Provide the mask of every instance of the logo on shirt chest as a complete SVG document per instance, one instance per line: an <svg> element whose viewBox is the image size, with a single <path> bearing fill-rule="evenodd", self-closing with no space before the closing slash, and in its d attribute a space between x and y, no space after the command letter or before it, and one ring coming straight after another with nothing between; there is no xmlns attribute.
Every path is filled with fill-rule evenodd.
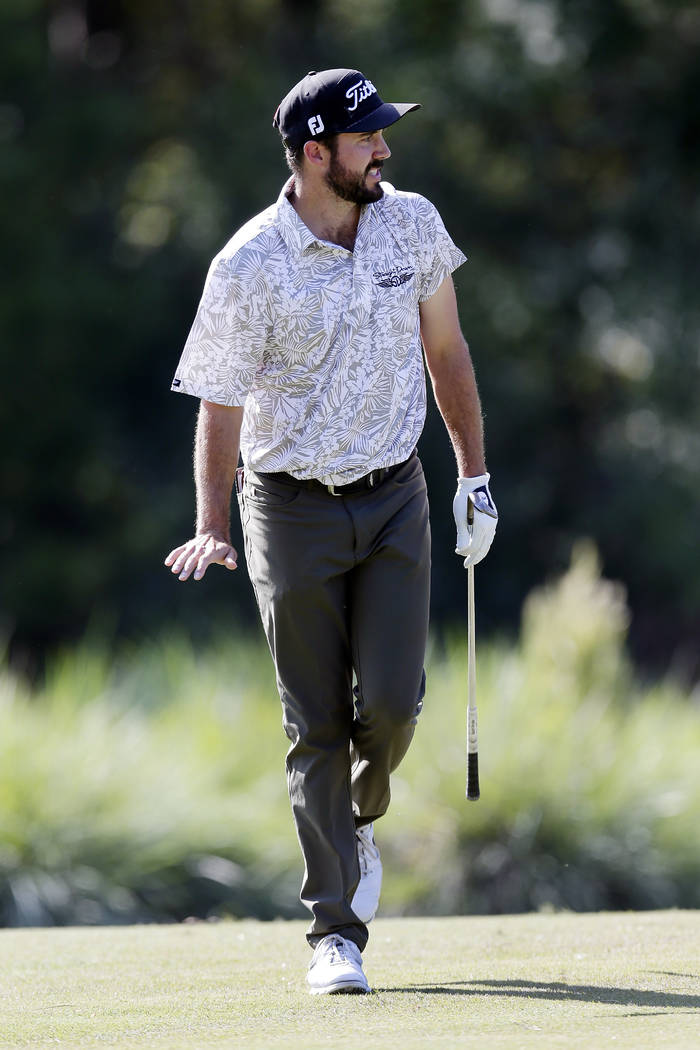
<svg viewBox="0 0 700 1050"><path fill-rule="evenodd" d="M410 281L414 276L414 270L409 267L402 267L396 266L388 270L377 270L373 272L373 280L376 285L386 288L398 287Z"/></svg>

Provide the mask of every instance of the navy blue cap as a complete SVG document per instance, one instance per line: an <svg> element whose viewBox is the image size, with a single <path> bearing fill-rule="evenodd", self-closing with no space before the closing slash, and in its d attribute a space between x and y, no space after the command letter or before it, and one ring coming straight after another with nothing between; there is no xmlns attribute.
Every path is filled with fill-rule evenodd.
<svg viewBox="0 0 700 1050"><path fill-rule="evenodd" d="M311 71L287 94L278 107L273 120L285 143L295 148L309 140L341 133L350 133L379 130L390 126L407 113L421 107L416 103L383 103L373 83L357 70L340 68L317 72Z"/></svg>

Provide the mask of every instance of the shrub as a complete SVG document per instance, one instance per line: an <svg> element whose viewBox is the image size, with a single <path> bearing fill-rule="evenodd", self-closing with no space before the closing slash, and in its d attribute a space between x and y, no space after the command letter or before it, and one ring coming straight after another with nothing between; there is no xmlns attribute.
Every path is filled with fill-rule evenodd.
<svg viewBox="0 0 700 1050"><path fill-rule="evenodd" d="M623 648L628 618L622 587L601 579L596 553L589 544L576 548L569 571L556 583L534 593L525 604L520 645L477 646L482 796L478 804L466 803L463 796L466 734L457 730L465 720L467 671L465 647L460 641L433 668L420 739L396 777L393 805L383 830L391 851L391 867L404 872L396 888L388 884L385 904L403 913L508 912L553 907L583 910L606 908L695 907L700 903L700 845L695 830L700 794L700 724L696 705L670 679L649 687L636 682Z"/></svg>
<svg viewBox="0 0 700 1050"><path fill-rule="evenodd" d="M637 681L623 649L628 617L622 588L603 580L594 550L585 544L576 549L570 569L559 581L534 593L525 605L520 644L478 644L481 799L476 805L464 801L467 664L463 637L429 656L427 701L412 748L393 781L393 803L378 832L386 868L383 914L502 912L551 907L579 910L700 905L700 847L695 826L700 800L700 728L696 704L669 680L646 686ZM261 640L220 640L198 653L181 637L173 637L115 656L105 647L87 642L54 662L43 685L33 690L6 669L0 675L0 921L4 925L157 921L224 915L266 917L302 915L298 900L301 860L287 801L283 766L286 743L269 655Z"/></svg>

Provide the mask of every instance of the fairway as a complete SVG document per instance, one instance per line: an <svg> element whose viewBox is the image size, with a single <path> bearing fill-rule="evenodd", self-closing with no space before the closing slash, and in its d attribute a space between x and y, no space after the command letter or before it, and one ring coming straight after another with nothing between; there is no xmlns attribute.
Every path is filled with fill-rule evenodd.
<svg viewBox="0 0 700 1050"><path fill-rule="evenodd" d="M700 912L664 912L576 915L570 913L496 917L376 920L364 966L374 990L372 996L309 997L303 979L309 956L300 922L261 923L250 921L162 926L0 931L0 1047L110 1047L127 1048L281 1047L318 1048L358 1045L375 1048L462 1047L505 1048L554 1047L697 1048L700 1043Z"/></svg>

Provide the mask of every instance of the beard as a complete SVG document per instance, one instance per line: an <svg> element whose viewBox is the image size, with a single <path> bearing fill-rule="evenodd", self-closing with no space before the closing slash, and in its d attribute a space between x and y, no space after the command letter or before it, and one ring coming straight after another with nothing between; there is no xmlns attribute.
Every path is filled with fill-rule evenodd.
<svg viewBox="0 0 700 1050"><path fill-rule="evenodd" d="M329 169L325 179L328 186L340 199L359 205L369 204L380 200L384 192L380 184L370 187L366 185L366 176L371 168L379 168L381 173L382 162L374 163L368 166L363 175L358 175L350 171L337 160L336 150L332 149Z"/></svg>

